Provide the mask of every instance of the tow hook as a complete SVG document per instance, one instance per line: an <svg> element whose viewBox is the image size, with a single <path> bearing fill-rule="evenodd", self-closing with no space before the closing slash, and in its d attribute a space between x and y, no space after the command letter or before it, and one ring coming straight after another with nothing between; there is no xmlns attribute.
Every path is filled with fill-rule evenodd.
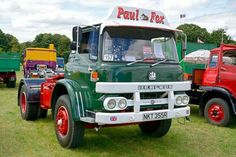
<svg viewBox="0 0 236 157"><path fill-rule="evenodd" d="M186 120L190 122L191 122L191 118L188 116L184 118L186 119Z"/></svg>
<svg viewBox="0 0 236 157"><path fill-rule="evenodd" d="M101 126L97 127L96 127L93 129L97 132L103 127Z"/></svg>
<svg viewBox="0 0 236 157"><path fill-rule="evenodd" d="M187 116L183 118L178 118L177 121L179 124L185 125L186 120L187 121L191 122L191 120L189 116Z"/></svg>

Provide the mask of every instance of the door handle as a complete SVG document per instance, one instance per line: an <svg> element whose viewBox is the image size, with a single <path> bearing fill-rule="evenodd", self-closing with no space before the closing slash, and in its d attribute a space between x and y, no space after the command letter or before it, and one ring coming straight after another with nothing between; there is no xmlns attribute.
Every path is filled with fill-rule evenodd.
<svg viewBox="0 0 236 157"><path fill-rule="evenodd" d="M222 67L221 68L222 71L226 71L226 68Z"/></svg>

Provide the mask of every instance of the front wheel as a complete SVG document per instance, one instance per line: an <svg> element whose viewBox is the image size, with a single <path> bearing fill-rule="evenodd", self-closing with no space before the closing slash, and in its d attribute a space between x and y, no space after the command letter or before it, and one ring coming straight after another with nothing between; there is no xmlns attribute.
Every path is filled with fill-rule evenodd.
<svg viewBox="0 0 236 157"><path fill-rule="evenodd" d="M169 130L171 126L172 119L168 119L164 120L160 120L156 121L144 122L140 124L139 125L140 128L143 133L149 136L156 137L161 137L165 135L166 135Z"/></svg>
<svg viewBox="0 0 236 157"><path fill-rule="evenodd" d="M72 117L72 114L70 105L70 101L68 95L63 95L59 97L56 103L54 115L55 130L58 142L59 142L62 147L69 148L77 147L81 145L83 140L84 134L84 124L80 121L74 121Z"/></svg>
<svg viewBox="0 0 236 157"><path fill-rule="evenodd" d="M230 122L232 115L231 116L231 111L229 105L224 99L218 98L212 98L214 99L210 99L207 103L204 110L204 115L207 121L212 124L214 125L223 126L227 126Z"/></svg>

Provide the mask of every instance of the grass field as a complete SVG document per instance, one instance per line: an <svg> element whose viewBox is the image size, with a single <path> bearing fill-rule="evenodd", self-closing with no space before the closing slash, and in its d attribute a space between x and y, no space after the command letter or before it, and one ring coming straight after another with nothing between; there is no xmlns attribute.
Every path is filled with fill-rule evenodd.
<svg viewBox="0 0 236 157"><path fill-rule="evenodd" d="M213 126L207 123L204 118L198 116L198 106L191 106L191 117L192 121L188 122L184 125L178 123L176 119L173 121L172 126L168 134L162 138L151 138L142 134L137 126L132 126L109 128L104 128L97 132L93 130L86 130L84 144L81 148L69 150L63 148L58 144L54 132L54 128L50 112L46 119L41 119L33 122L22 120L20 114L16 101L17 93L17 88L13 89L9 89L1 84L0 87L0 157L64 157L62 156L71 157L111 157L115 156L124 157L128 156L135 157L160 157L164 156L177 157L189 156L190 157L205 156L207 157L212 156L217 157L228 156L236 156L236 120L227 128ZM18 82L22 74L20 71L18 74Z"/></svg>

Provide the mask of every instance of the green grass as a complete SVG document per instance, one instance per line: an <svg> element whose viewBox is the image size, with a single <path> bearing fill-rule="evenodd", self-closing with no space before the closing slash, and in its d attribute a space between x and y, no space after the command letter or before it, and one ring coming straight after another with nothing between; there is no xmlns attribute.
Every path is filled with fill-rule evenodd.
<svg viewBox="0 0 236 157"><path fill-rule="evenodd" d="M131 126L107 128L102 128L98 133L93 130L86 130L83 147L69 150L61 147L57 141L56 138L50 112L46 119L41 119L33 122L22 120L17 103L17 88L13 89L6 88L2 83L0 86L0 157L57 157L61 156L80 157L100 157L98 156L107 157L113 156L122 157L130 156L133 157L160 157L164 156L177 157L187 156L191 157L200 156L212 156L216 157L227 156L236 156L236 119L234 123L228 127L218 127L208 124L203 117L198 116L198 106L191 106L191 117L192 121L188 122L184 125L178 123L176 119L173 122L170 130L168 134L162 138L151 138L142 134L136 125ZM18 72L18 79L22 77L22 72Z"/></svg>

